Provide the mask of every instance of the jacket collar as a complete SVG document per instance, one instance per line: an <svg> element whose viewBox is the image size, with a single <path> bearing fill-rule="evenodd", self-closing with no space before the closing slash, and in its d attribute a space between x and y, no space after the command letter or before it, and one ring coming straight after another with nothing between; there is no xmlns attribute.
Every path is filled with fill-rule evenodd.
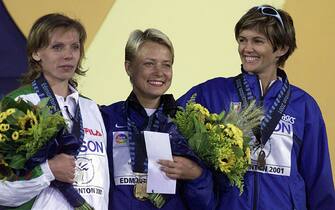
<svg viewBox="0 0 335 210"><path fill-rule="evenodd" d="M245 71L241 65L241 71L244 75L247 81L254 96L258 99L259 99L262 97L262 93L258 75L254 74L251 74ZM272 83L264 97L269 98L276 97L283 85L283 79L287 79L287 76L284 70L283 70L279 68L277 70L277 77L282 79L278 79Z"/></svg>
<svg viewBox="0 0 335 210"><path fill-rule="evenodd" d="M172 94L163 94L160 99L160 103L159 107L162 107L164 114L174 117L175 114L177 110L177 105L175 100ZM144 108L140 103L135 93L132 91L126 100L126 103L137 110L141 110L140 112L146 115L145 109Z"/></svg>

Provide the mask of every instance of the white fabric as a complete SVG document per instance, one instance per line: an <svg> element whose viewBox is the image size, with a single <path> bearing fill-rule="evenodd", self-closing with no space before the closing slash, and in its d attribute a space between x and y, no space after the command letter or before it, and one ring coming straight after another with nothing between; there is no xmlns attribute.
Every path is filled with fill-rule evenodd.
<svg viewBox="0 0 335 210"><path fill-rule="evenodd" d="M61 97L56 97L59 104L62 110L62 113L65 119L70 119L64 109L65 104L69 107L69 111L74 114L75 102L79 101L83 122L85 135L84 136L84 142L77 157L76 164L76 174L74 186L89 204L96 209L101 210L108 209L109 183L109 174L107 154L106 155L107 135L100 112L96 104L92 101L82 97L75 91L74 94L69 95L66 99L62 101ZM49 168L47 163L41 165L43 174L37 178L28 181L0 182L0 205L9 206L18 206L30 200L38 195L32 209L36 210L45 209L51 210L54 209L71 210L73 209L60 192L54 188L48 187L54 178ZM21 96L20 97L33 103L37 104L40 100L37 94L33 93ZM76 94L78 99L76 100Z"/></svg>
<svg viewBox="0 0 335 210"><path fill-rule="evenodd" d="M285 121L285 117L289 115L283 115L281 120L278 123L272 134L269 139L265 144L263 150L258 143L256 145L256 139L253 135L251 142L252 147L251 148L251 160L252 162L249 168L250 171L259 171L257 172L283 176L290 176L291 170L291 152L293 145L293 126L294 122ZM266 158L266 164L264 170L259 170L257 166L257 160L259 153L262 150L265 152Z"/></svg>
<svg viewBox="0 0 335 210"><path fill-rule="evenodd" d="M75 109L77 104L79 100L79 94L76 90L72 88L71 91L73 92L65 98L61 96L55 95L57 101L63 116L64 117L66 121L68 126L68 130L71 131L73 124L73 123L71 119L72 116L75 116ZM67 110L66 112L66 106L70 113L68 114ZM71 116L68 115L70 114Z"/></svg>
<svg viewBox="0 0 335 210"><path fill-rule="evenodd" d="M127 131L115 131L117 132L113 132L113 159L114 175L114 179L115 185L133 185L138 182L146 182L146 176L141 178L136 177L133 173L131 166L131 162L129 150L129 132Z"/></svg>
<svg viewBox="0 0 335 210"><path fill-rule="evenodd" d="M156 110L157 109L145 108L145 110L147 114L147 116L149 116L150 117Z"/></svg>
<svg viewBox="0 0 335 210"><path fill-rule="evenodd" d="M0 181L0 187L1 191L0 196L0 205L7 206L18 206L30 200L39 194L39 192L49 186L50 182L54 180L54 177L47 163L41 164L41 168L43 172L43 175L31 180L10 182L6 181Z"/></svg>
<svg viewBox="0 0 335 210"><path fill-rule="evenodd" d="M274 81L273 79L268 86L269 89L272 85L273 83L274 85L274 82L278 79L282 81L282 77L278 76L277 77ZM259 80L260 88L261 92L261 96L264 96L262 84L261 80Z"/></svg>

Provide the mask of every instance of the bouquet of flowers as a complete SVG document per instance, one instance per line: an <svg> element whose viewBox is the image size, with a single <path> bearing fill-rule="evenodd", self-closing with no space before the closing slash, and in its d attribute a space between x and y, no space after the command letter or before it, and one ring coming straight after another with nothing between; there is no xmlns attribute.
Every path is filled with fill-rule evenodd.
<svg viewBox="0 0 335 210"><path fill-rule="evenodd" d="M219 114L211 113L201 105L195 102L196 95L193 95L186 105L186 107L177 112L174 121L180 131L188 140L189 145L200 158L209 166L226 174L232 186L237 186L242 194L243 190L243 185L244 175L248 169L249 165L251 164L249 143L250 139L249 135L252 129L253 128L259 125L263 114L262 110L255 105L253 101L249 106L242 110L236 110L231 107L228 113L222 112Z"/></svg>
<svg viewBox="0 0 335 210"><path fill-rule="evenodd" d="M5 97L0 102L0 180L14 181L22 178L27 179L32 177L40 170L36 166L42 163L60 153L65 153L71 155L76 155L81 143L74 135L63 132L66 127L66 123L60 112L52 114L47 104L48 98L43 99L36 105L21 99L17 101L9 97ZM86 210L93 209L74 188L72 184L62 182L55 180L51 182L51 186L57 188L64 196L69 203L76 209Z"/></svg>
<svg viewBox="0 0 335 210"><path fill-rule="evenodd" d="M44 146L61 130L66 126L65 120L60 113L51 114L48 106L47 105L47 99L41 101L38 105L34 105L21 99L17 101L8 97L4 97L0 103L0 180L5 180L12 181L16 180L21 176L27 176L34 166L31 161L34 155Z"/></svg>

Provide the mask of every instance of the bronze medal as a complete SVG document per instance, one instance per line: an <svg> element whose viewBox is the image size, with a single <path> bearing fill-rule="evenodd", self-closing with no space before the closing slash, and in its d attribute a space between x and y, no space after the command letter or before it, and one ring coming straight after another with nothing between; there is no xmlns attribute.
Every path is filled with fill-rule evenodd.
<svg viewBox="0 0 335 210"><path fill-rule="evenodd" d="M260 170L264 171L265 169L266 161L265 156L266 158L266 155L263 149L259 152L257 160L257 164L258 170Z"/></svg>

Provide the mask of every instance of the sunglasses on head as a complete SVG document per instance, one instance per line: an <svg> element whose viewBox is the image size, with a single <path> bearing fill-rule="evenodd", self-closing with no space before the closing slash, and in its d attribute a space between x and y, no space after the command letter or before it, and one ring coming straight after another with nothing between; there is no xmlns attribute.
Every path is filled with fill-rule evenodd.
<svg viewBox="0 0 335 210"><path fill-rule="evenodd" d="M260 10L263 15L275 17L281 24L284 29L284 25L281 17L278 11L275 9L271 7L263 6L258 6L257 9L259 12Z"/></svg>

